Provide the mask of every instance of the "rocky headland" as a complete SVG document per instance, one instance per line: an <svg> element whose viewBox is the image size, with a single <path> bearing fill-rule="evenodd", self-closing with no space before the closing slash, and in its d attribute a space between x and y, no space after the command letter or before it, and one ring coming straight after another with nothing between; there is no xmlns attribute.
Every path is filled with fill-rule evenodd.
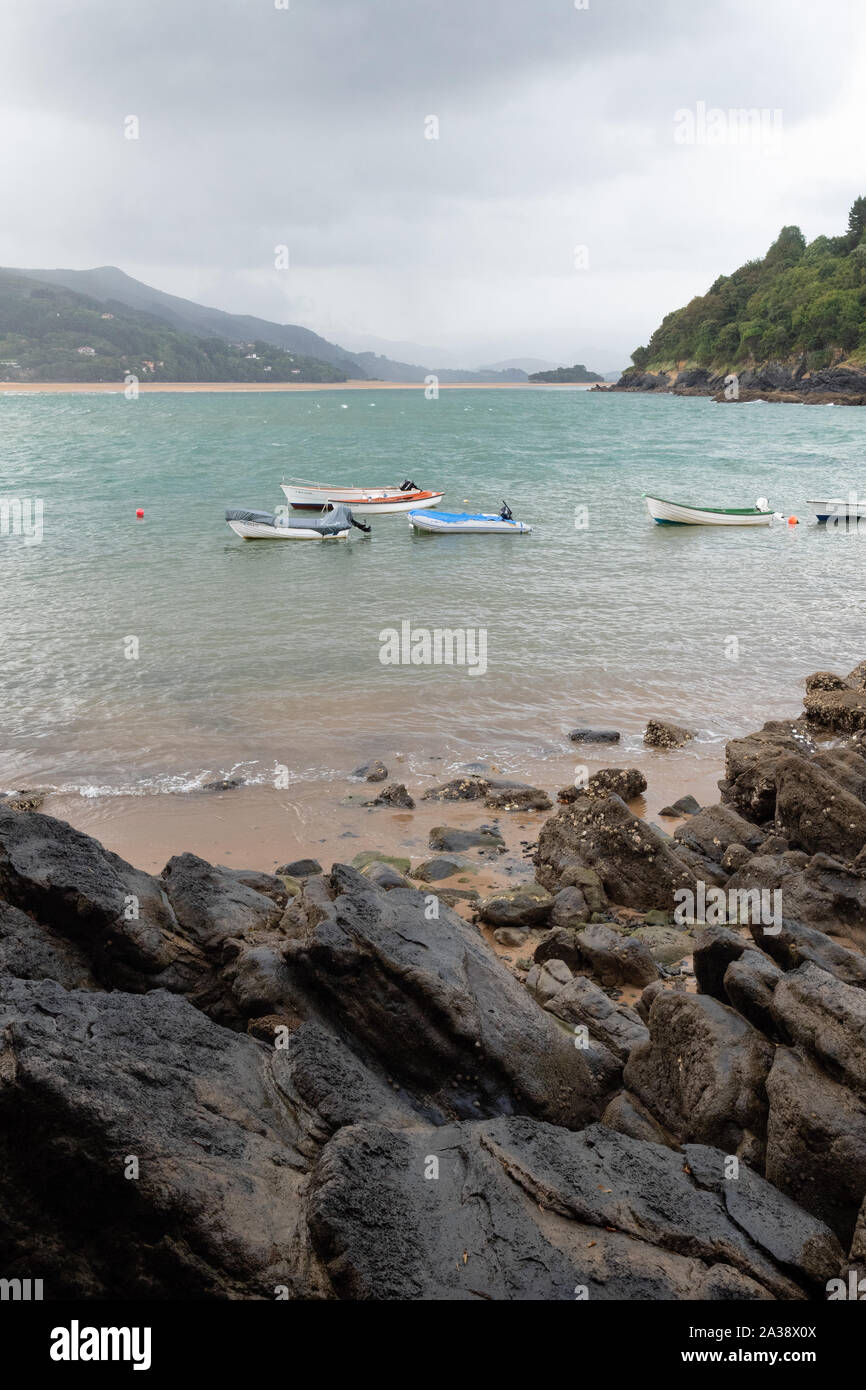
<svg viewBox="0 0 866 1390"><path fill-rule="evenodd" d="M706 292L665 316L648 341L631 355L634 365L625 372L614 389L711 396L720 402L760 400L814 404L866 405L866 341L863 288L866 283L866 197L860 196L851 205L846 229L836 237L818 236L809 244L798 225L786 225L763 257L749 260L730 274L721 274Z"/></svg>
<svg viewBox="0 0 866 1390"><path fill-rule="evenodd" d="M273 873L221 867L185 852L149 875L22 797L0 802L0 1274L43 1279L46 1298L826 1300L831 1283L866 1261L866 663L844 678L824 671L807 679L804 712L729 742L718 804L701 807L686 795L669 808L674 834L638 817L628 805L646 786L639 770L612 766L559 793L557 809L541 790L475 774L425 792L444 811L423 864L364 853L351 865L296 860ZM534 877L484 893L455 887L502 846L494 819L527 811L550 811L532 848ZM374 801L406 809L413 798L377 768L359 769ZM446 825L451 801L478 803L477 831ZM717 910L674 914L688 896ZM773 901L772 919L742 905Z"/></svg>
<svg viewBox="0 0 866 1390"><path fill-rule="evenodd" d="M769 361L738 368L736 390L731 388L731 373L695 365L648 370L634 367L626 371L614 386L603 388L620 392L651 392L688 396L707 396L719 403L745 403L757 400L779 403L866 405L866 371L863 367L844 363L815 370L808 370L806 358L789 361Z"/></svg>

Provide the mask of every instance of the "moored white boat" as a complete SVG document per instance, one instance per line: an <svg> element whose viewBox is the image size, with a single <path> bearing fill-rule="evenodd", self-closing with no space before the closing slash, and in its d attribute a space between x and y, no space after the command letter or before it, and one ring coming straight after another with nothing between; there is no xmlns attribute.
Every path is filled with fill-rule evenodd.
<svg viewBox="0 0 866 1390"><path fill-rule="evenodd" d="M446 534L465 533L528 534L533 529L528 524L514 520L510 515L492 514L449 513L438 511L425 510L409 512L409 524L417 530L431 533Z"/></svg>
<svg viewBox="0 0 866 1390"><path fill-rule="evenodd" d="M302 480L293 480L280 485L289 503L297 510L319 510L326 502L344 502L358 515L386 515L423 508L435 507L445 494L419 488L408 480L401 485L392 484L372 487L308 484Z"/></svg>
<svg viewBox="0 0 866 1390"><path fill-rule="evenodd" d="M779 515L771 510L766 499L761 498L754 508L722 508L700 507L673 502L643 493L650 516L659 524L666 525L767 526Z"/></svg>
<svg viewBox="0 0 866 1390"><path fill-rule="evenodd" d="M842 519L846 520L857 519L866 517L866 500L859 499L857 494L852 494L846 499L841 498L823 499L811 499L807 501L807 505L814 510L819 522L825 522L832 519Z"/></svg>
<svg viewBox="0 0 866 1390"><path fill-rule="evenodd" d="M367 532L371 529L355 521L350 509L342 504L320 509L318 517L301 520L288 515L284 508L281 514L243 509L227 509L225 518L231 529L241 538L247 540L263 539L328 541L348 539L352 525Z"/></svg>
<svg viewBox="0 0 866 1390"><path fill-rule="evenodd" d="M245 540L267 539L290 540L348 540L349 530L344 530L327 536L308 527L282 528L264 523L229 520L229 525L236 535Z"/></svg>

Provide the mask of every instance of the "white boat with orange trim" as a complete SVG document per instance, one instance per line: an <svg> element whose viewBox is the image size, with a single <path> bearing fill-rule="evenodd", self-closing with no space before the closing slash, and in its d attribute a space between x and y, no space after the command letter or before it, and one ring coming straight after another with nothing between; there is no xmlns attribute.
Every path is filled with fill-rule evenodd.
<svg viewBox="0 0 866 1390"><path fill-rule="evenodd" d="M329 502L347 504L357 515L386 515L433 507L443 498L444 493L422 489L408 479L400 485L392 484L373 487L313 484L296 478L280 485L291 507L297 510L318 511Z"/></svg>

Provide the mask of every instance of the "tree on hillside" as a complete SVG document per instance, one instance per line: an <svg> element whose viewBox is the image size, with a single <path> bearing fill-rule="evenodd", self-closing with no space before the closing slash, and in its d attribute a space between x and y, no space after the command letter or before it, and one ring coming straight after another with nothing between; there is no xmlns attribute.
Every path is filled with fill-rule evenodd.
<svg viewBox="0 0 866 1390"><path fill-rule="evenodd" d="M848 221L848 236L851 246L858 246L866 227L866 197L860 196L855 201L850 209Z"/></svg>
<svg viewBox="0 0 866 1390"><path fill-rule="evenodd" d="M764 263L766 266L793 265L801 259L806 249L806 238L798 226L792 225L783 227L778 237L768 250Z"/></svg>

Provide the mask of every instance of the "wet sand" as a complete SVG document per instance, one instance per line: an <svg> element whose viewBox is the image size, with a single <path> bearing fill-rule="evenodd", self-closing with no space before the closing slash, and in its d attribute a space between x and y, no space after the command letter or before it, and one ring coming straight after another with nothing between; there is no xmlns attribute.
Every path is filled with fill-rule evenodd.
<svg viewBox="0 0 866 1390"><path fill-rule="evenodd" d="M393 781L404 782L417 805L412 811L362 807L360 801L376 796L385 783L369 784L352 780L298 783L283 791L266 784L241 786L227 791L153 795L83 796L76 793L49 794L42 809L97 837L106 846L143 870L159 872L171 856L188 850L214 863L273 872L275 865L312 855L328 869L333 862L348 862L363 849L410 858L413 866L432 855L427 845L431 828L440 824L470 829L496 822L508 850L489 864L472 851L468 857L495 870L495 882L517 882L534 877L521 841L534 843L548 812L495 812L476 802L422 801L422 793L456 774L439 769L422 780L384 754ZM689 792L703 805L718 800L717 781L723 770L716 756L698 761L669 753L640 758L611 756L592 762L591 769L640 764L649 784L646 794L630 803L636 814L672 831L679 822L658 816L659 808ZM556 805L556 791L570 782L575 759L564 754L561 766L547 764L543 780L511 768L507 776L542 787Z"/></svg>

